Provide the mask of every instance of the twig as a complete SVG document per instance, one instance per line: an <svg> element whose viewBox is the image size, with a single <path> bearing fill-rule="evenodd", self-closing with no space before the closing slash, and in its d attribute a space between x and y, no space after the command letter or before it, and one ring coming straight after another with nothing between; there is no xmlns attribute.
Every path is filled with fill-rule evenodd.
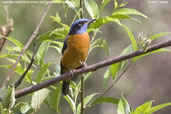
<svg viewBox="0 0 171 114"><path fill-rule="evenodd" d="M126 60L142 55L148 53L162 48L171 46L171 40L170 40L160 43L149 46L148 50L145 53L143 50L139 50L135 52L130 53L125 55L116 57L117 58L109 59L105 60L97 63L95 64L90 65L86 67L84 67L73 72L74 73L69 73L63 74L54 78L40 83L36 85L30 86L20 90L16 91L15 95L16 97L17 98L39 90L54 84L66 79L70 77L71 76L78 76L78 75L92 71L94 71L99 69L110 65L113 64ZM1 97L0 100L2 99Z"/></svg>
<svg viewBox="0 0 171 114"><path fill-rule="evenodd" d="M84 114L84 75L82 75L81 78L81 92L80 96L81 100L81 114Z"/></svg>
<svg viewBox="0 0 171 114"><path fill-rule="evenodd" d="M15 88L17 88L21 83L24 78L30 69L35 59L35 55L37 51L37 44L35 44L34 48L34 52L32 56L31 60L26 70L21 76L15 83L14 86L15 84Z"/></svg>
<svg viewBox="0 0 171 114"><path fill-rule="evenodd" d="M21 52L15 63L12 68L7 75L0 88L0 90L3 86L4 87L11 77L12 76L17 65L21 59L21 58L32 42L37 36L41 25L47 13L49 8L50 8L52 1L53 0L50 0L46 7L45 8L42 16L33 33L24 47Z"/></svg>
<svg viewBox="0 0 171 114"><path fill-rule="evenodd" d="M0 27L1 34L4 36L1 38L0 39L0 52L1 52L3 48L6 41L6 38L4 37L8 37L10 33L14 30L13 25L13 19L9 19L8 7L6 6L4 6L6 17L6 25Z"/></svg>
<svg viewBox="0 0 171 114"><path fill-rule="evenodd" d="M81 92L80 96L81 102L81 114L84 114L84 72L81 77ZM80 0L80 18L83 18L83 0Z"/></svg>
<svg viewBox="0 0 171 114"><path fill-rule="evenodd" d="M83 18L83 0L80 0L80 18Z"/></svg>
<svg viewBox="0 0 171 114"><path fill-rule="evenodd" d="M102 97L106 94L106 93L110 91L119 80L128 69L132 64L134 62L131 61L128 65L118 77L110 87L99 96Z"/></svg>

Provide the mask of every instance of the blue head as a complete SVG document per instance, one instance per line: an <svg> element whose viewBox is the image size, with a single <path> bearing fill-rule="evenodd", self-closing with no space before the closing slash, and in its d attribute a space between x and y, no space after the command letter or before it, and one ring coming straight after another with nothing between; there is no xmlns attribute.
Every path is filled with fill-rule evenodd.
<svg viewBox="0 0 171 114"><path fill-rule="evenodd" d="M87 32L87 28L90 23L94 21L95 21L95 19L91 20L83 18L83 19L76 20L72 25L69 32L69 35L80 34Z"/></svg>

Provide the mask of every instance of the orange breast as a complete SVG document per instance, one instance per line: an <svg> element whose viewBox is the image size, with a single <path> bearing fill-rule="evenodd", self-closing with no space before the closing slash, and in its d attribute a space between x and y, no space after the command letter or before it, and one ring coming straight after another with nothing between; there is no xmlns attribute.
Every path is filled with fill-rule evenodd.
<svg viewBox="0 0 171 114"><path fill-rule="evenodd" d="M64 72L67 72L71 70L79 67L81 63L81 62L85 62L87 57L88 51L90 44L90 39L88 33L83 33L85 34L81 34L71 35L69 36L67 42L67 48L64 52L63 56L62 57L62 63L64 70Z"/></svg>

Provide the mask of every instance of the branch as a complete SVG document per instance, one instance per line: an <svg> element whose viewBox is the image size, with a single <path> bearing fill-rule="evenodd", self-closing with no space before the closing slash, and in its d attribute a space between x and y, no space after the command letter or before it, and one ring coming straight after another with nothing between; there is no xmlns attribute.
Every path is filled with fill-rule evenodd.
<svg viewBox="0 0 171 114"><path fill-rule="evenodd" d="M6 25L0 27L0 30L3 37L1 38L0 39L0 52L1 52L3 48L6 41L6 38L4 37L8 37L10 33L14 30L13 25L13 19L9 19L8 7L6 6L4 6L6 17Z"/></svg>
<svg viewBox="0 0 171 114"><path fill-rule="evenodd" d="M37 36L41 25L47 13L49 8L50 8L52 1L53 0L50 0L46 7L45 8L42 16L39 23L37 25L33 33L24 47L21 52L18 58L12 68L7 75L0 88L0 89L3 88L10 79L13 74L15 69L17 65L21 59L21 58L30 45Z"/></svg>
<svg viewBox="0 0 171 114"><path fill-rule="evenodd" d="M80 95L81 107L81 114L84 114L84 74L82 74L81 79L81 91ZM80 18L83 18L83 0L80 0Z"/></svg>
<svg viewBox="0 0 171 114"><path fill-rule="evenodd" d="M32 56L31 61L28 66L26 70L17 81L16 81L14 85L15 85L15 88L17 88L21 83L24 78L30 69L35 59L35 55L37 51L37 44L35 44L34 48L34 52Z"/></svg>
<svg viewBox="0 0 171 114"><path fill-rule="evenodd" d="M16 94L16 98L23 96L36 91L49 86L59 82L60 81L61 81L68 78L69 77L73 76L77 76L84 73L92 71L95 71L99 69L110 65L116 63L129 59L145 54L156 50L162 48L171 46L171 40L170 40L150 46L149 47L148 49L145 53L143 50L139 50L135 52L132 52L132 53L121 56L111 59L105 60L89 66L85 67L82 68L77 70L72 73L68 73L64 74L61 75L56 77L56 78L51 79L44 82L42 82L36 85L30 86L20 90L16 91L15 96ZM1 97L0 99L1 101Z"/></svg>

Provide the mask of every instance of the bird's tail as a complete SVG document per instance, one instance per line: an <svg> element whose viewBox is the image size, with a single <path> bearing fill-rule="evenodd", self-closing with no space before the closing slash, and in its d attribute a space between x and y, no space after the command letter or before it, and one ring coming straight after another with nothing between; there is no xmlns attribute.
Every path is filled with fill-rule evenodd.
<svg viewBox="0 0 171 114"><path fill-rule="evenodd" d="M64 79L62 87L62 91L63 95L67 95L69 91L69 87L70 81L65 81Z"/></svg>

